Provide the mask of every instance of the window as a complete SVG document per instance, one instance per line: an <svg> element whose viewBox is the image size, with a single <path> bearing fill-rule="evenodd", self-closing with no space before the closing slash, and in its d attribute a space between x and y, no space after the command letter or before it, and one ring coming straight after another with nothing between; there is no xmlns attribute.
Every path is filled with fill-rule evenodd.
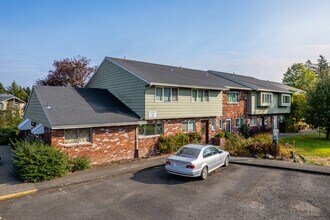
<svg viewBox="0 0 330 220"><path fill-rule="evenodd" d="M192 102L208 102L209 100L210 93L209 90L197 90L193 89L191 93L192 99L191 97Z"/></svg>
<svg viewBox="0 0 330 220"><path fill-rule="evenodd" d="M207 101L208 103L209 99L209 90L204 90L204 100L202 101Z"/></svg>
<svg viewBox="0 0 330 220"><path fill-rule="evenodd" d="M212 152L211 147L207 147L209 148L204 149L203 156L204 158L208 157L212 155Z"/></svg>
<svg viewBox="0 0 330 220"><path fill-rule="evenodd" d="M178 88L174 88L160 87L156 87L155 92L155 101L158 102L173 102L178 101L178 97L179 93L178 92Z"/></svg>
<svg viewBox="0 0 330 220"><path fill-rule="evenodd" d="M183 147L179 149L175 154L177 156L185 157L190 158L197 158L200 153L200 149L189 148Z"/></svg>
<svg viewBox="0 0 330 220"><path fill-rule="evenodd" d="M272 94L270 93L262 93L262 101L261 99L262 103L263 104L271 104L272 102Z"/></svg>
<svg viewBox="0 0 330 220"><path fill-rule="evenodd" d="M0 110L3 110L4 108L4 103L0 103Z"/></svg>
<svg viewBox="0 0 330 220"><path fill-rule="evenodd" d="M257 118L255 117L251 117L250 120L250 126L256 126L257 124Z"/></svg>
<svg viewBox="0 0 330 220"><path fill-rule="evenodd" d="M164 90L164 101L166 102L170 102L171 100L171 89L169 88L163 88Z"/></svg>
<svg viewBox="0 0 330 220"><path fill-rule="evenodd" d="M182 122L182 131L185 132L195 132L196 126L195 121L184 121L186 122Z"/></svg>
<svg viewBox="0 0 330 220"><path fill-rule="evenodd" d="M197 98L198 94L197 96L197 90L192 90L192 100L193 102L197 102Z"/></svg>
<svg viewBox="0 0 330 220"><path fill-rule="evenodd" d="M163 101L163 88L157 87L156 88L156 101L160 102Z"/></svg>
<svg viewBox="0 0 330 220"><path fill-rule="evenodd" d="M178 101L178 88L173 88L171 89L172 93L172 101Z"/></svg>
<svg viewBox="0 0 330 220"><path fill-rule="evenodd" d="M64 139L65 139L64 143L67 144L73 144L86 143L91 142L90 133L90 129L88 128L86 129L70 129L64 130Z"/></svg>
<svg viewBox="0 0 330 220"><path fill-rule="evenodd" d="M228 92L228 102L231 103L239 103L239 93L237 92Z"/></svg>
<svg viewBox="0 0 330 220"><path fill-rule="evenodd" d="M282 104L290 104L290 95L283 95L282 93Z"/></svg>
<svg viewBox="0 0 330 220"><path fill-rule="evenodd" d="M216 128L216 123L215 119L212 119L211 122L211 129L213 132Z"/></svg>
<svg viewBox="0 0 330 220"><path fill-rule="evenodd" d="M203 100L203 90L198 90L198 95L197 100L198 102L202 102Z"/></svg>
<svg viewBox="0 0 330 220"><path fill-rule="evenodd" d="M141 125L139 128L139 135L147 136L156 135L162 135L163 133L163 124L161 123L156 123L158 124L153 124Z"/></svg>
<svg viewBox="0 0 330 220"><path fill-rule="evenodd" d="M244 121L243 118L237 118L236 121L236 127L240 127L243 123L244 125Z"/></svg>
<svg viewBox="0 0 330 220"><path fill-rule="evenodd" d="M219 126L221 130L223 127L223 120L221 118L219 121Z"/></svg>

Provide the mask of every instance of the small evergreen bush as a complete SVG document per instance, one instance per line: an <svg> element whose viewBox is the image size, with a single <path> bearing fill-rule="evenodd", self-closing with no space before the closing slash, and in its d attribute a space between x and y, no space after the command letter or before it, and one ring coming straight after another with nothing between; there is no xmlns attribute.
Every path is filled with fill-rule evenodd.
<svg viewBox="0 0 330 220"><path fill-rule="evenodd" d="M5 145L10 143L12 139L13 140L18 139L18 130L16 126L16 125L12 126L8 126L0 128L0 145Z"/></svg>
<svg viewBox="0 0 330 220"><path fill-rule="evenodd" d="M249 138L250 136L250 131L249 127L245 124L242 124L239 128L239 132L241 133L244 138Z"/></svg>
<svg viewBox="0 0 330 220"><path fill-rule="evenodd" d="M91 165L90 166L90 162L88 158L86 157L81 157L79 158L80 157L72 159L70 161L70 169L72 172L84 170L89 169Z"/></svg>
<svg viewBox="0 0 330 220"><path fill-rule="evenodd" d="M14 145L13 152L13 159L14 171L20 178L24 182L36 182L53 179L53 178L64 175L68 170L68 157L63 153L48 145L44 144L41 142L34 142L30 143L25 141L17 141L12 144Z"/></svg>

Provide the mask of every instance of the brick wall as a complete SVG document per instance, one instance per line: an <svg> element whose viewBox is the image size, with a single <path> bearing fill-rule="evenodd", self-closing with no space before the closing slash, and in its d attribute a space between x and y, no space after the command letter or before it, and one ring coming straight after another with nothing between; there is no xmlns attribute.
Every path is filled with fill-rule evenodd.
<svg viewBox="0 0 330 220"><path fill-rule="evenodd" d="M197 118L175 119L156 120L152 120L148 121L149 124L158 123L163 123L164 127L163 126L165 136L174 135L177 133L182 132L182 123L183 121L192 120L196 121L196 132L201 133L202 124L201 121L204 120L208 120L209 124L208 123L209 130L208 128L209 134L209 139L208 143L212 143L212 140L216 134L220 131L220 127L219 122L220 117L211 117L209 118ZM144 156L155 155L159 153L158 150L158 142L159 136L139 136L139 156ZM212 129L211 120L215 119L216 123L216 127L213 131Z"/></svg>
<svg viewBox="0 0 330 220"><path fill-rule="evenodd" d="M221 118L223 119L223 123L225 123L225 119L231 119L231 122L232 132L235 132L236 130L235 126L236 122L236 118L244 118L244 122L247 123L247 104L246 106L247 98L247 91L237 90L229 90L232 91L239 92L239 103L228 103L228 91L223 91L223 115Z"/></svg>
<svg viewBox="0 0 330 220"><path fill-rule="evenodd" d="M51 139L51 144L56 148L64 152L70 157L78 157L87 156L93 164L99 164L118 160L134 158L135 142L135 132L136 126L120 126L116 127L91 128L91 143L81 144L65 144L64 139L64 130L51 130L47 129L47 137L49 130L49 135ZM211 118L201 118L179 119L157 120L147 122L150 123L163 123L164 127L164 135L173 135L179 132L182 132L182 122L186 120L196 120L196 132L201 133L201 120L209 120L209 143L212 143L212 139L219 131L219 117L217 117L217 123L216 130L211 130ZM153 156L159 154L158 145L159 136L138 136L139 157L144 157Z"/></svg>
<svg viewBox="0 0 330 220"><path fill-rule="evenodd" d="M51 135L51 142L54 147L66 153L70 157L79 157L86 156L90 159L93 164L98 164L125 159L130 159L134 158L135 140L135 130L136 126L116 126L118 127L113 127L91 128L91 135L92 143L82 144L64 144L64 130L52 130Z"/></svg>

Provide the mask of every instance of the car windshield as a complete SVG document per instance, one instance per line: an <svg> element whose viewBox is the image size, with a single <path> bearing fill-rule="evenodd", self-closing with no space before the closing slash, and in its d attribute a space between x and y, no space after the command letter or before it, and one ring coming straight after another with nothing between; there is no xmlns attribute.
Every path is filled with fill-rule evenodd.
<svg viewBox="0 0 330 220"><path fill-rule="evenodd" d="M200 149L189 148L183 147L179 149L175 154L177 156L192 158L197 158L200 152Z"/></svg>

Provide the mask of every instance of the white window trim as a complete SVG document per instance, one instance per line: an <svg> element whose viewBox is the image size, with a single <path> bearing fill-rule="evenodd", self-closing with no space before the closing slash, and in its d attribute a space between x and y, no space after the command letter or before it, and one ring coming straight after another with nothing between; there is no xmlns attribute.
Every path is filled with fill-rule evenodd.
<svg viewBox="0 0 330 220"><path fill-rule="evenodd" d="M244 124L244 118L235 118L235 127L238 128L242 125ZM237 123L237 119L239 119L243 121L243 123L238 126L237 125L236 121Z"/></svg>
<svg viewBox="0 0 330 220"><path fill-rule="evenodd" d="M171 102L178 102L179 100L179 88L171 88ZM177 101L173 101L172 91L173 89L177 89Z"/></svg>
<svg viewBox="0 0 330 220"><path fill-rule="evenodd" d="M209 102L210 100L210 90L203 90L203 98L207 97L205 95L205 91L208 91L208 100L205 100L205 102ZM203 101L204 101L204 100L203 99Z"/></svg>
<svg viewBox="0 0 330 220"><path fill-rule="evenodd" d="M164 87L160 87L156 86L155 89L155 99L154 97L155 101L156 102L164 102ZM157 88L163 89L162 90L162 100L158 101L160 100L157 100Z"/></svg>
<svg viewBox="0 0 330 220"><path fill-rule="evenodd" d="M199 102L197 103L205 102L209 102L210 100L210 90L198 89L191 89L191 102L196 102L194 103ZM198 100L194 101L193 99L193 91L197 91L197 95L196 99ZM203 98L202 96L201 101L198 101L199 96L199 92L202 91ZM205 91L208 91L208 100L205 100Z"/></svg>
<svg viewBox="0 0 330 220"><path fill-rule="evenodd" d="M219 127L222 131L223 127L223 119L220 119L219 122Z"/></svg>
<svg viewBox="0 0 330 220"><path fill-rule="evenodd" d="M267 93L264 92L260 93L260 100L261 106L268 106L272 104L274 100L273 99L273 93ZM270 102L263 102L263 96L266 95L270 95Z"/></svg>
<svg viewBox="0 0 330 220"><path fill-rule="evenodd" d="M228 100L227 103L234 104L238 104L239 102L239 92L235 91L229 91L227 95L228 99L227 97ZM237 97L238 101L236 102L230 102L229 99L229 94L232 93L236 93L237 95Z"/></svg>
<svg viewBox="0 0 330 220"><path fill-rule="evenodd" d="M257 126L258 125L257 118L258 117L250 117L250 126ZM253 118L255 120L255 124L252 124L251 122Z"/></svg>
<svg viewBox="0 0 330 220"><path fill-rule="evenodd" d="M156 134L150 135L146 135L146 131L144 134L140 134L139 132L138 136L141 137L158 137L164 134L164 123L158 122L159 123L155 123L142 125L141 126L151 125L160 125L158 124L162 125L162 129L163 133L162 131L163 134ZM156 132L156 126L155 126L154 130L155 129Z"/></svg>
<svg viewBox="0 0 330 220"><path fill-rule="evenodd" d="M157 86L155 87L154 100L156 102L166 102L164 103L173 102L178 102L179 100L179 88L169 87L163 87ZM170 101L165 101L164 98L164 90L165 88L170 89ZM156 94L157 88L161 88L162 90L162 100L160 101L158 101L156 97L157 97L157 92ZM178 95L178 99L177 101L173 101L172 90L173 89L177 89L178 92L177 97Z"/></svg>
<svg viewBox="0 0 330 220"><path fill-rule="evenodd" d="M181 130L185 133L194 132L196 132L196 121L194 120L185 120L184 122L183 120L181 124L183 125L183 123L188 123L188 131L183 131L183 129ZM194 125L195 131L189 131L189 123L194 123Z"/></svg>
<svg viewBox="0 0 330 220"><path fill-rule="evenodd" d="M91 144L92 142L92 131L90 127L89 129L89 137L90 141L88 142L89 141L85 142L79 142L79 130L82 129L86 129L84 128L80 128L75 129L64 129L64 143L62 144L70 146L75 145ZM65 134L66 130L76 130L77 132L77 137L78 143L65 143Z"/></svg>
<svg viewBox="0 0 330 220"><path fill-rule="evenodd" d="M290 106L291 104L291 95L287 94L281 94L281 106ZM289 97L289 102L287 103L288 102L284 102L284 97Z"/></svg>
<svg viewBox="0 0 330 220"><path fill-rule="evenodd" d="M191 89L191 102L198 102L198 90L196 89ZM196 91L197 96L196 97L196 101L194 100L193 95L193 91Z"/></svg>
<svg viewBox="0 0 330 220"><path fill-rule="evenodd" d="M211 119L211 131L215 131L216 129L216 119ZM213 123L214 121L214 125L213 127Z"/></svg>

